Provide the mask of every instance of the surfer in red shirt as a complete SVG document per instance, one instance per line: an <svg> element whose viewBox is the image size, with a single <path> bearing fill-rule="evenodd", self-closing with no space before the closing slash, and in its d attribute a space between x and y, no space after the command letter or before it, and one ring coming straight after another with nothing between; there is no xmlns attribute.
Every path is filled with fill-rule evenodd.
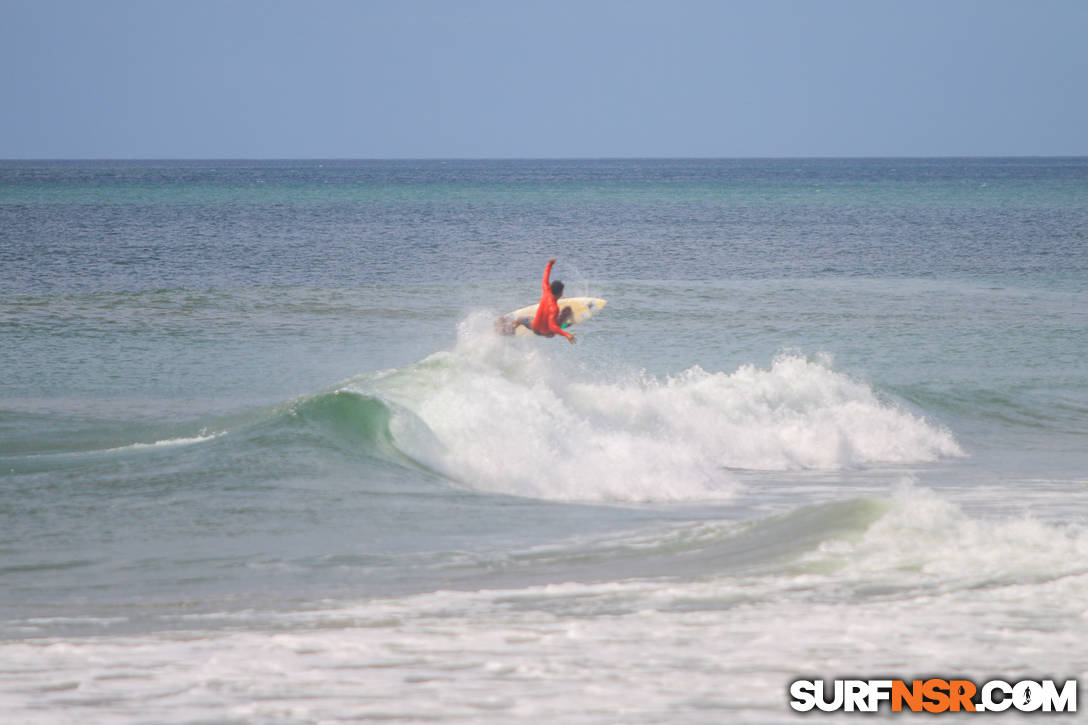
<svg viewBox="0 0 1088 725"><path fill-rule="evenodd" d="M536 314L532 322L531 328L537 335L552 337L558 334L567 338L570 343L576 343L576 336L562 328L564 317L569 316L570 312L569 308L565 309L561 316L557 301L564 289L563 283L558 280L549 282L550 274L556 258L551 258L545 268L542 279L542 293Z"/></svg>
<svg viewBox="0 0 1088 725"><path fill-rule="evenodd" d="M542 280L542 293L533 318L526 315L514 317L518 311L498 318L495 323L495 331L502 335L514 335L517 327L525 327L540 336L553 337L557 334L566 337L570 343L576 343L576 337L565 330L564 326L570 324L573 311L569 305L560 310L557 300L562 296L564 285L560 280L549 281L551 269L556 261L553 257L547 263Z"/></svg>

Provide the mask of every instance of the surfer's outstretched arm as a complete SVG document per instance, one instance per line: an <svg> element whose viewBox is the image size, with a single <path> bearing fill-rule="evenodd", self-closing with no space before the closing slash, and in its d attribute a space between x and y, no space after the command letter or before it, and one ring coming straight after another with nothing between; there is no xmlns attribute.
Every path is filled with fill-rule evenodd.
<svg viewBox="0 0 1088 725"><path fill-rule="evenodd" d="M550 294L550 272L557 259L553 257L548 262L543 273L542 282L542 291L545 293Z"/></svg>

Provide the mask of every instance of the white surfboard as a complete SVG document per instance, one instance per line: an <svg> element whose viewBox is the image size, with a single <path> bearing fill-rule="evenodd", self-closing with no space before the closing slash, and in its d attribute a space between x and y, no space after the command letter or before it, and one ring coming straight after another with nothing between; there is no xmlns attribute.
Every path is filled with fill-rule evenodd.
<svg viewBox="0 0 1088 725"><path fill-rule="evenodd" d="M564 329L587 320L602 309L608 303L604 299L588 297L562 297L557 301L561 318L566 308L570 310L569 317L562 322ZM495 329L499 334L510 336L523 336L532 334L531 325L539 304L534 304L513 311L502 316L496 320Z"/></svg>

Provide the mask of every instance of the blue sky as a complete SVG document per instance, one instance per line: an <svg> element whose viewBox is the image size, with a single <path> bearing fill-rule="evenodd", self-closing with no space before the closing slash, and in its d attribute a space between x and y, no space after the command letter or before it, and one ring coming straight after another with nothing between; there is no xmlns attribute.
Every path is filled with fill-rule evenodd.
<svg viewBox="0 0 1088 725"><path fill-rule="evenodd" d="M0 0L0 158L443 158L1088 155L1088 3L1081 0L826 0L822 1L590 0L357 0Z"/></svg>

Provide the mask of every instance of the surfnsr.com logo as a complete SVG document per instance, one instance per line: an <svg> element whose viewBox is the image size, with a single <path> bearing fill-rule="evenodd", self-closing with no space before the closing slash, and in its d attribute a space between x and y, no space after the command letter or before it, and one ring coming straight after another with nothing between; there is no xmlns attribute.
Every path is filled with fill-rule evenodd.
<svg viewBox="0 0 1088 725"><path fill-rule="evenodd" d="M992 680L979 685L969 680L931 678L926 680L858 679L835 680L829 683L819 680L795 680L789 686L790 704L794 711L807 712L817 709L821 711L876 712L887 702L892 712L1001 712L1010 710L1042 713L1077 712L1077 680L1068 680L1060 684L1052 680L1027 680L1011 683L1001 680Z"/></svg>

